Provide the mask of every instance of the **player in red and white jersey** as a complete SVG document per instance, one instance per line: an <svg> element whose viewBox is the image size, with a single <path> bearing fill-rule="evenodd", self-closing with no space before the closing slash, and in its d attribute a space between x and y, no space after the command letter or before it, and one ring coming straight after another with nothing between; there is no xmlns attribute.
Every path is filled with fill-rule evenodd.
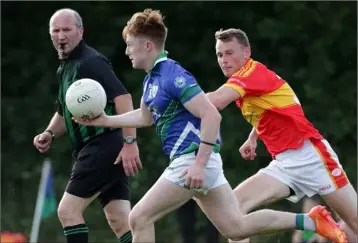
<svg viewBox="0 0 358 243"><path fill-rule="evenodd" d="M234 100L241 111L244 117L253 127L248 139L240 148L240 153L244 159L254 160L258 137L262 140L273 159L269 165L242 183L234 190L242 212L247 213L261 205L284 198L296 202L306 195L310 197L318 193L332 209L337 212L340 217L346 223L345 230L352 230L357 233L357 194L348 179L339 161L338 157L329 144L307 119L296 95L287 82L260 62L255 61L251 57L250 43L245 33L238 28L216 31L216 53L219 64L224 74L228 79L226 83L214 92L207 94L208 98L219 110L223 109ZM318 229L320 222L315 222Z"/></svg>

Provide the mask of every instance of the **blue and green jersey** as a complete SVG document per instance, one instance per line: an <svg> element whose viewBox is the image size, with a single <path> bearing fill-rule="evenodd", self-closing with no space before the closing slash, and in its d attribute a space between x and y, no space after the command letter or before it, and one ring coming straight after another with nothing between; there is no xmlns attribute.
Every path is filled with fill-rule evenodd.
<svg viewBox="0 0 358 243"><path fill-rule="evenodd" d="M171 160L183 154L186 154L198 150L200 142L200 130L201 120L189 112L183 105L192 99L197 95L202 92L202 90L193 75L186 70L178 63L171 59L167 58L166 52L159 56L153 64L151 69L148 73L143 82L143 99L145 104L151 112L156 130L162 142L162 148L164 153L169 156ZM217 139L216 144L214 148L214 152L219 152L220 144L220 139Z"/></svg>

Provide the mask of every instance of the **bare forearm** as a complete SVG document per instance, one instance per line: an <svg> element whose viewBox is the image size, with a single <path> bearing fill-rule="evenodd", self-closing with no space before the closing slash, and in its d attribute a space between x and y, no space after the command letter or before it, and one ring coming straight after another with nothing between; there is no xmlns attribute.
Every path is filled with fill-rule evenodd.
<svg viewBox="0 0 358 243"><path fill-rule="evenodd" d="M136 110L125 113L125 114L113 116L109 116L105 124L103 125L106 127L111 127L130 128L134 128L147 127L152 125L152 123L145 118L142 113L141 109L136 109Z"/></svg>
<svg viewBox="0 0 358 243"><path fill-rule="evenodd" d="M253 127L253 128L249 135L249 139L253 140L257 140L258 138L258 134L255 127Z"/></svg>
<svg viewBox="0 0 358 243"><path fill-rule="evenodd" d="M220 114L219 113L216 113L212 114L208 114L208 115L201 118L201 140L208 143L215 144L218 136L220 126L221 118ZM200 145L197 157L197 162L200 163L206 164L213 150L213 146L204 143L200 143Z"/></svg>
<svg viewBox="0 0 358 243"><path fill-rule="evenodd" d="M210 102L220 111L225 107L223 107L221 106L215 96L213 92L208 92L210 93L206 93L206 95Z"/></svg>
<svg viewBox="0 0 358 243"><path fill-rule="evenodd" d="M207 97L214 106L220 111L222 110L229 105L229 104L238 99L241 97L239 92L235 89L231 87L221 86L219 89L213 92L210 92L206 94Z"/></svg>
<svg viewBox="0 0 358 243"><path fill-rule="evenodd" d="M131 95L126 95L117 105L116 103L116 108L117 114L121 115L122 114L133 111L133 105ZM123 129L123 136L125 137L129 136L136 137L136 129L132 127L128 127Z"/></svg>
<svg viewBox="0 0 358 243"><path fill-rule="evenodd" d="M56 137L61 136L65 134L66 132L66 128L65 121L64 117L58 114L58 112L56 112L50 122L46 130L51 130L54 134Z"/></svg>

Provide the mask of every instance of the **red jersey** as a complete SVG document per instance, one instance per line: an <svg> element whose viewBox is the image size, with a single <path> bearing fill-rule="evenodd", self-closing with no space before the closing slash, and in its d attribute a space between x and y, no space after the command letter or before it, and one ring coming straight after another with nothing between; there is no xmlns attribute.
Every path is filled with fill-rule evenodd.
<svg viewBox="0 0 358 243"><path fill-rule="evenodd" d="M264 143L268 151L273 157L277 154L289 149L295 149L300 148L303 144L304 140L309 138L324 139L321 135L307 119L296 95L287 82L270 70L264 65L256 61L249 59L239 71L232 75L224 85L233 88L240 93L240 98L236 100L236 104L240 108L245 119L256 128L259 137Z"/></svg>

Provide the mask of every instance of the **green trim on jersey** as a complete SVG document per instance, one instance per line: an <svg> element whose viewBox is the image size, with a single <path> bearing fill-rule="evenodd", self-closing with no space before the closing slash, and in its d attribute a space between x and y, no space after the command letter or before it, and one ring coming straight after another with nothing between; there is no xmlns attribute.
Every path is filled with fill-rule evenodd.
<svg viewBox="0 0 358 243"><path fill-rule="evenodd" d="M65 62L62 67L63 72L62 76L63 80L60 81L60 88L59 99L61 102L63 110L63 116L65 120L66 128L72 142L77 146L77 142L78 138L76 136L74 128L73 130L72 119L71 120L72 115L67 108L66 101L66 93L70 85L77 76L77 68L78 64L76 64L72 65L73 61L68 61L67 63Z"/></svg>
<svg viewBox="0 0 358 243"><path fill-rule="evenodd" d="M167 60L168 53L169 52L165 51L163 52L157 56L157 57L152 64L150 70L148 72L149 76L150 75L152 70L159 62Z"/></svg>
<svg viewBox="0 0 358 243"><path fill-rule="evenodd" d="M156 130L157 134L161 137L162 142L165 137L171 121L175 118L175 114L178 107L180 103L175 101L172 101L169 105L167 109L164 114L160 117L157 123Z"/></svg>
<svg viewBox="0 0 358 243"><path fill-rule="evenodd" d="M157 123L156 130L157 134L161 137L162 142L165 137L171 121L175 118L176 112L180 103L181 102L172 101L169 105L167 109L164 113L159 119ZM191 96L191 95L199 90L201 90L199 86L197 85L198 86L191 87L189 86L184 89L181 95L180 100L184 100Z"/></svg>
<svg viewBox="0 0 358 243"><path fill-rule="evenodd" d="M186 100L187 98L192 96L193 94L199 92L197 91L201 91L201 89L199 85L194 86L186 85L188 86L184 88L181 94L180 99L182 101Z"/></svg>
<svg viewBox="0 0 358 243"><path fill-rule="evenodd" d="M63 116L65 120L66 128L73 146L76 149L84 145L87 141L93 137L111 130L116 130L116 128L93 127L81 125L72 121L72 115L68 109L66 103L66 93L71 84L81 78L79 72L80 62L76 60L66 60L61 64L58 77L59 79L59 101L62 107ZM113 115L117 114L114 101L107 101L105 109L105 113L108 115Z"/></svg>

